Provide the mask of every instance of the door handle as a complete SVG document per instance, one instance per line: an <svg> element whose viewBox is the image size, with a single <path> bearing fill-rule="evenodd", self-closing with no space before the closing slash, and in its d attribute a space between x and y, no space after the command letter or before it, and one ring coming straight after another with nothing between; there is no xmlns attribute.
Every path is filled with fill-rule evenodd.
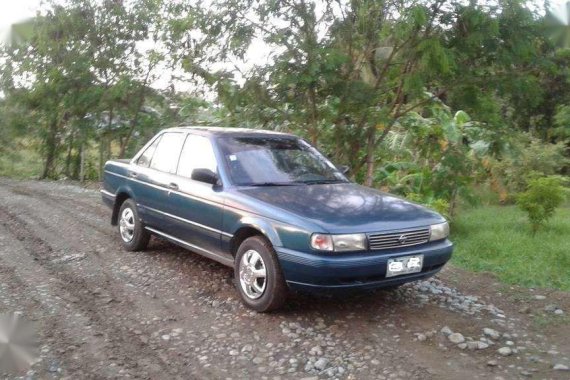
<svg viewBox="0 0 570 380"><path fill-rule="evenodd" d="M130 177L136 178L138 174L139 173L134 172L130 171L132 172L129 172Z"/></svg>
<svg viewBox="0 0 570 380"><path fill-rule="evenodd" d="M175 183L169 183L168 188L174 190L178 190L179 188L177 184Z"/></svg>

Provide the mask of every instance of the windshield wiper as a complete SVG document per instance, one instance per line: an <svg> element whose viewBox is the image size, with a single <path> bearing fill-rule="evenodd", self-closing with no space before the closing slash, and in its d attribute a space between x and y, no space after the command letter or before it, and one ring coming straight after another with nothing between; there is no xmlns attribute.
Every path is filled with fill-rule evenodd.
<svg viewBox="0 0 570 380"><path fill-rule="evenodd" d="M302 182L260 182L258 183L248 183L241 185L244 186L248 186L261 187L268 186L266 187L273 186L294 186L303 185L306 183Z"/></svg>
<svg viewBox="0 0 570 380"><path fill-rule="evenodd" d="M304 181L302 182L308 185L317 184L325 184L344 183L348 183L348 181L337 179L320 179L316 180L310 180Z"/></svg>

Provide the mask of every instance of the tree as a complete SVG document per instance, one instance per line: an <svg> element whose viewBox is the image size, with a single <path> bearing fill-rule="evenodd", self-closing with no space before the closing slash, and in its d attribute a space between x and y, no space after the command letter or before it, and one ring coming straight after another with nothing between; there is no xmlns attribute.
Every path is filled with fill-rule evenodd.
<svg viewBox="0 0 570 380"><path fill-rule="evenodd" d="M4 50L4 58L7 63L3 69L3 92L15 102L24 107L33 115L33 129L29 135L41 140L41 150L44 156L44 168L40 178L55 177L61 171L74 178L78 178L85 146L90 140L104 138L100 143L109 146L112 139L119 139L119 156L123 157L126 153L135 131L146 124L140 123L147 98L159 95L150 86L158 74L158 68L164 59L158 47L143 49L140 45L144 42L158 43L162 32L163 3L159 0L145 0L130 4L114 1L93 2L85 0L69 0L64 2L49 2L34 22L34 33L26 46L18 45ZM106 115L109 126L117 119L129 120L123 126L108 133L98 133L101 116ZM65 152L64 170L57 170L58 159ZM109 157L101 154L101 161Z"/></svg>
<svg viewBox="0 0 570 380"><path fill-rule="evenodd" d="M527 71L537 70L536 60L541 44L534 16L520 1L502 1L493 6L459 2L404 0L380 1L355 0L346 2L326 1L228 1L213 4L205 14L210 21L203 26L202 44L215 46L211 55L217 61L236 62L255 44L262 40L274 54L264 63L256 64L247 71L233 69L234 78L226 71L221 73L204 66L190 68L195 72L201 72L216 87L219 98L232 122L300 132L314 143L321 143L337 162L348 162L357 176L362 176L366 185L372 185L380 145L401 118L412 111L421 112L423 107L440 99L450 103L453 108L465 108L476 118L493 128L501 128L505 113L493 100L518 107L535 106L541 99L541 95L521 97L514 96L523 88L537 85L537 76L528 76ZM524 75L516 74L519 69L524 71Z"/></svg>

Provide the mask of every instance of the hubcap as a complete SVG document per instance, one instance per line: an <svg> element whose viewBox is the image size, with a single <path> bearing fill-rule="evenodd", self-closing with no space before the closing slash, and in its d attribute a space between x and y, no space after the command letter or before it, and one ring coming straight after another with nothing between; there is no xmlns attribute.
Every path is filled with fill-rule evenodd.
<svg viewBox="0 0 570 380"><path fill-rule="evenodd" d="M122 213L119 223L119 227L121 236L123 240L128 243L132 241L134 235L135 225L135 220L133 211L129 208L125 208Z"/></svg>
<svg viewBox="0 0 570 380"><path fill-rule="evenodd" d="M266 268L263 260L260 254L254 250L248 250L242 257L239 267L239 277L241 288L249 299L257 299L262 296L266 287Z"/></svg>

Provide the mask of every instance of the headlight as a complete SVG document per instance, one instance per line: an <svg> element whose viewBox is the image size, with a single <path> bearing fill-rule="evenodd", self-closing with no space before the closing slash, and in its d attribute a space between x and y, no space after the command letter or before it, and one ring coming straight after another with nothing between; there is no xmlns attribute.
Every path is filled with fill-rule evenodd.
<svg viewBox="0 0 570 380"><path fill-rule="evenodd" d="M430 241L435 241L444 239L448 237L450 231L448 222L444 222L444 223L432 225L430 227Z"/></svg>
<svg viewBox="0 0 570 380"><path fill-rule="evenodd" d="M366 236L363 234L345 234L343 235L332 235L334 250L339 252L346 251L358 251L366 249Z"/></svg>
<svg viewBox="0 0 570 380"><path fill-rule="evenodd" d="M311 237L311 247L316 250L327 251L345 252L346 251L359 251L366 250L366 234L345 234L339 235L317 234L313 234Z"/></svg>

